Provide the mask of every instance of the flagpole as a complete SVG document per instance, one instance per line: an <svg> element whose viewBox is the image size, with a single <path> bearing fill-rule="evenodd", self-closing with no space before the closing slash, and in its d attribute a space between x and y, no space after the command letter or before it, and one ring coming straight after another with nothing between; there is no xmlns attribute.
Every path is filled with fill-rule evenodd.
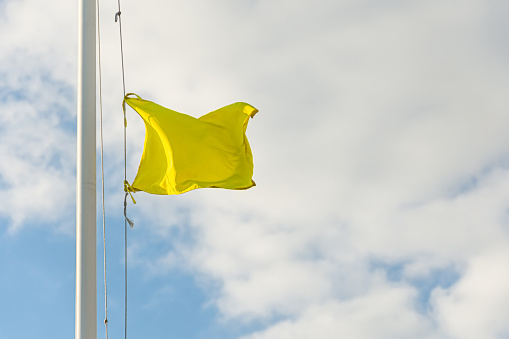
<svg viewBox="0 0 509 339"><path fill-rule="evenodd" d="M75 339L97 339L97 321L96 260L96 0L79 0L79 45L78 68L78 97L77 120L77 189L76 212L76 280Z"/></svg>

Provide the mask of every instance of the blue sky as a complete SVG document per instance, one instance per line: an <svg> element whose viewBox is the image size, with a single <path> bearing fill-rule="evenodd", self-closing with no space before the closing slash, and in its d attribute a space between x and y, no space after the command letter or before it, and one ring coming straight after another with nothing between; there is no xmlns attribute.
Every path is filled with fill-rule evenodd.
<svg viewBox="0 0 509 339"><path fill-rule="evenodd" d="M260 110L246 131L254 154L256 187L246 191L202 189L174 197L136 193L137 205L128 208L136 227L129 231L129 337L197 339L477 338L498 339L509 337L509 217L509 105L508 3L501 0L360 1L342 0L203 1L122 0L122 13L127 91L195 117L236 101L248 102ZM71 1L0 0L0 147L0 339L39 337L68 338L74 334L77 23L77 4ZM123 338L124 314L122 92L116 1L101 1L109 321L110 338ZM134 179L143 147L144 129L141 119L129 109L127 176ZM104 338L101 219L98 214L98 338Z"/></svg>

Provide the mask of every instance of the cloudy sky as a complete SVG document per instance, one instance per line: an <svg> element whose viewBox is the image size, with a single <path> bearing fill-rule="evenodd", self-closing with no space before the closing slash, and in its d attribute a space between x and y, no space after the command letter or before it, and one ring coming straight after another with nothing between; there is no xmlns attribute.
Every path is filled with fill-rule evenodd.
<svg viewBox="0 0 509 339"><path fill-rule="evenodd" d="M128 334L131 338L220 339L281 339L396 338L483 339L509 338L509 99L508 1L501 0L318 0L230 0L146 1L121 0L127 91L196 117L236 101L248 102L260 110L246 131L254 154L256 187L245 191L203 189L176 196L151 196L143 192L135 194L138 204L128 208L136 227L128 232L129 315ZM78 1L0 0L0 334L0 338L71 338L74 334L77 34ZM109 338L124 338L124 316L122 87L116 1L100 1L102 49L106 199ZM133 180L143 150L144 126L139 116L129 110L127 178ZM98 213L98 338L104 338L102 231Z"/></svg>

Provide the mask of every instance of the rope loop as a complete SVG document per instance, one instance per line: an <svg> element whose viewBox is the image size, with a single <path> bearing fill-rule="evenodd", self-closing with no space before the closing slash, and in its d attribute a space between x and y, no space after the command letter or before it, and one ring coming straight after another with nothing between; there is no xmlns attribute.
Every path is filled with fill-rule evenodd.
<svg viewBox="0 0 509 339"><path fill-rule="evenodd" d="M125 193L124 204L124 215L125 219L129 225L132 230L134 226L134 222L130 219L127 216L127 198L128 194L131 194L128 192ZM131 197L132 199L132 196Z"/></svg>

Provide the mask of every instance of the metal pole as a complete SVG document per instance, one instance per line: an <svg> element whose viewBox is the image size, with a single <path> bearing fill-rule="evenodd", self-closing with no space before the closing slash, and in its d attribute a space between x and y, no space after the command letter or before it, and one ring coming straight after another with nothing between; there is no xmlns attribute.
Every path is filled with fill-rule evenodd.
<svg viewBox="0 0 509 339"><path fill-rule="evenodd" d="M79 40L77 129L77 190L76 213L76 299L75 322L75 339L97 339L97 321L96 262L96 0L79 0Z"/></svg>

